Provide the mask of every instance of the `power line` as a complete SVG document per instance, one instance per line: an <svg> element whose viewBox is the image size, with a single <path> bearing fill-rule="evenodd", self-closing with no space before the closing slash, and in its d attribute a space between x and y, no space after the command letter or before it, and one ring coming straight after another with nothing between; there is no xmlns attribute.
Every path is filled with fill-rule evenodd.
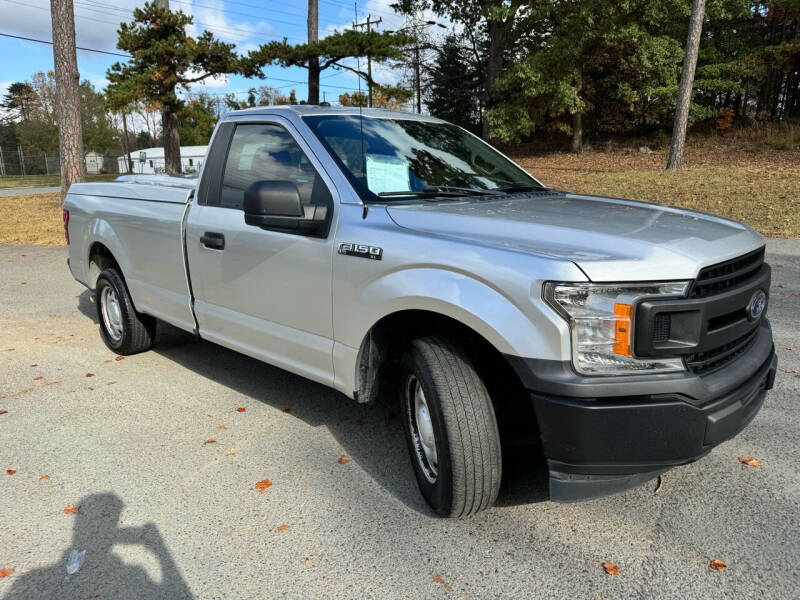
<svg viewBox="0 0 800 600"><path fill-rule="evenodd" d="M0 36L45 44L52 45L52 41L43 40L22 36L0 32ZM132 58L131 55L114 52L101 50L79 46L76 46L76 49L85 51L103 54L123 57Z"/></svg>

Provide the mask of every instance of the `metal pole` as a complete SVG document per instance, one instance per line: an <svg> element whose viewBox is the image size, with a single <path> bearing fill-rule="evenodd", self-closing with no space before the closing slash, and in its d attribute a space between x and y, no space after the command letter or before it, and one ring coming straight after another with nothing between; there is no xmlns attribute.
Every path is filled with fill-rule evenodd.
<svg viewBox="0 0 800 600"><path fill-rule="evenodd" d="M24 177L25 175L24 157L21 145L18 145L18 152L20 160L20 163L21 173Z"/></svg>
<svg viewBox="0 0 800 600"><path fill-rule="evenodd" d="M0 147L0 176L4 176L6 175L4 162L3 155L2 147Z"/></svg>
<svg viewBox="0 0 800 600"><path fill-rule="evenodd" d="M46 153L43 155L44 159L46 171L47 176L48 175L50 174L49 170L49 166Z"/></svg>

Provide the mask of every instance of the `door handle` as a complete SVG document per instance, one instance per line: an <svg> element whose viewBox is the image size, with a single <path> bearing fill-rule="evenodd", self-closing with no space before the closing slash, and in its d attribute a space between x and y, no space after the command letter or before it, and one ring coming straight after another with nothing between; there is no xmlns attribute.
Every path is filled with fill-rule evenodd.
<svg viewBox="0 0 800 600"><path fill-rule="evenodd" d="M225 246L225 239L223 234L214 232L205 232L200 238L201 244L207 248L218 250L223 250Z"/></svg>

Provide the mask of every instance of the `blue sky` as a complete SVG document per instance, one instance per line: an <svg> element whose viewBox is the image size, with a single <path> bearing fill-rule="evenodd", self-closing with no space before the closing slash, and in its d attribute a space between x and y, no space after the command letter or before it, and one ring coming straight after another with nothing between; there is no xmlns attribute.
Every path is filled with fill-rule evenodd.
<svg viewBox="0 0 800 600"><path fill-rule="evenodd" d="M194 16L197 30L207 29L225 41L235 43L239 52L245 52L269 40L287 37L292 42L305 41L307 0L290 0L262 2L255 0L171 0L171 8L181 10ZM130 20L133 7L144 5L144 0L74 0L77 45L107 51L116 51L116 30L120 21ZM0 95L9 83L30 79L32 73L53 69L52 46L0 36ZM0 32L45 40L52 40L48 0L0 0ZM237 76L212 80L195 88L214 94L237 92L239 98L244 99L248 88L264 84L279 88L287 95L294 87L300 100L306 97L306 70L297 68L287 69L272 67L267 69L267 80L250 80ZM348 0L319 0L320 37L335 29L349 28L355 17L353 3ZM121 58L78 50L78 63L82 79L88 79L98 88L104 87L106 69ZM402 27L404 19L395 14L389 6L392 0L360 0L358 14L361 21L369 14L384 21L377 29L396 29ZM357 89L358 82L352 73L329 70L322 73L321 86L329 101L336 101L340 93ZM378 81L394 83L402 77L402 73L379 67L372 73Z"/></svg>

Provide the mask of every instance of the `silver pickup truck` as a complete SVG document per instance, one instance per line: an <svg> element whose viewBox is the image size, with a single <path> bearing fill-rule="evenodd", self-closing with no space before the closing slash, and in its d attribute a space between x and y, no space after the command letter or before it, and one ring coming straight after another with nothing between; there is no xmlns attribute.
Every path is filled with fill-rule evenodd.
<svg viewBox="0 0 800 600"><path fill-rule="evenodd" d="M63 205L71 274L95 292L102 339L115 353L130 354L149 349L159 320L331 387L362 403L386 393L399 395L401 418L420 491L440 516L466 516L492 505L500 488L503 449L522 440L536 440L549 472L550 499L557 501L583 500L639 485L673 466L694 461L744 428L755 417L775 379L776 361L766 310L770 280L762 238L747 226L711 215L621 199L569 194L547 188L506 157L466 131L438 119L388 111L299 106L230 112L217 126L198 180L169 177L122 177L116 182L72 185Z"/></svg>

